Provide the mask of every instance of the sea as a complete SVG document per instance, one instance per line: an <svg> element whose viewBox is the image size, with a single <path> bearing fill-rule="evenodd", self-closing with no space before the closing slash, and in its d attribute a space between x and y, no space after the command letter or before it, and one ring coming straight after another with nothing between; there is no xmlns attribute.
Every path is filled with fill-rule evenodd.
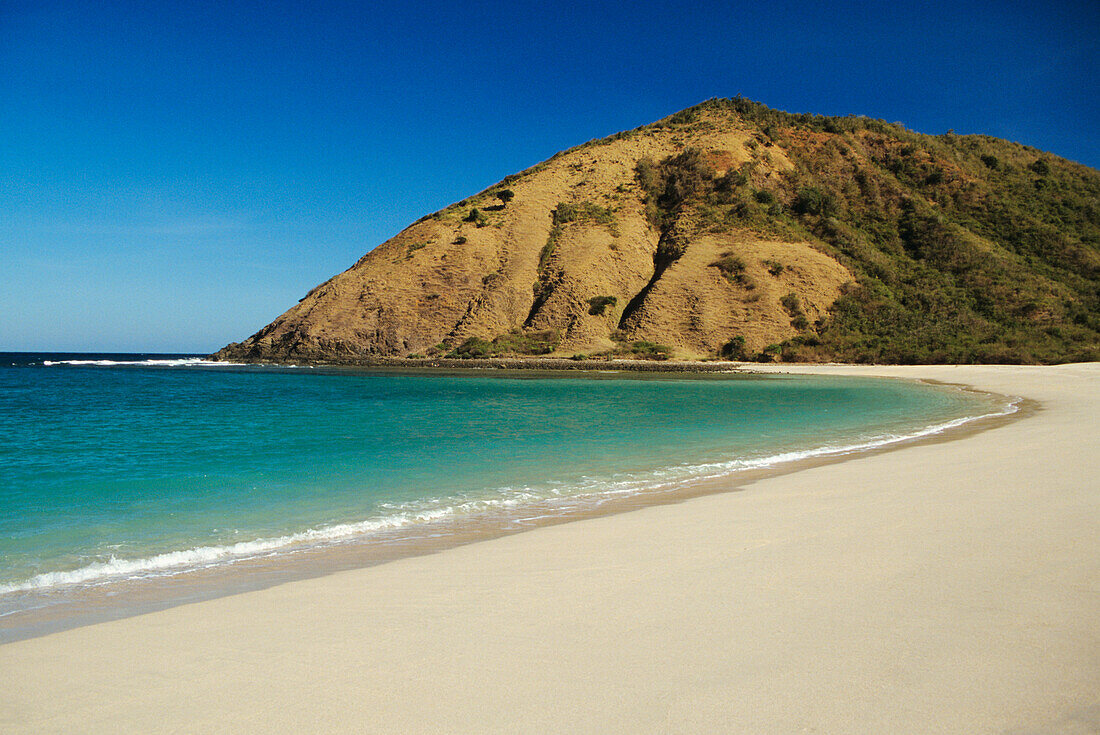
<svg viewBox="0 0 1100 735"><path fill-rule="evenodd" d="M844 455L938 434L973 421L1016 411L1013 400L954 387L888 379L783 375L471 370L424 372L211 363L197 355L0 353L0 642L257 586L563 520L621 506L663 502L701 485L732 488L747 472L783 468L803 459Z"/></svg>

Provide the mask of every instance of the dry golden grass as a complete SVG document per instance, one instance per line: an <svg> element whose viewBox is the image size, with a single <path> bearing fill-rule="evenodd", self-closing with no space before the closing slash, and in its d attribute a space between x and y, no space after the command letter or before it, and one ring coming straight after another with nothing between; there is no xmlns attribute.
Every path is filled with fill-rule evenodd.
<svg viewBox="0 0 1100 735"><path fill-rule="evenodd" d="M440 343L455 345L470 337L490 338L517 329L556 329L561 335L559 355L612 349L612 334L622 328L621 338L662 342L682 357L711 355L734 335L743 335L751 351L797 334L778 298L791 290L798 293L811 320L825 311L851 276L842 266L803 243L783 243L746 230L692 238L682 258L657 279L629 322L620 324L621 313L653 277L658 234L646 219L642 193L635 181L635 166L642 157L661 159L692 145L708 151L718 173L752 160L756 144L750 131L731 129L726 121L722 129L686 131L659 128L616 140L583 146L558 156L508 184L516 198L502 209L490 190L414 224L366 255L356 265L320 286L258 334L223 353L228 356L268 359L335 359L365 355L403 355L429 352ZM562 203L590 203L613 210L612 225L582 220L564 225L540 273L540 257L551 235L553 209ZM735 249L756 287L749 291L729 282L710 264L722 250ZM780 149L773 147L754 175L764 179L792 166ZM588 314L590 298L614 295L617 304L600 315ZM790 267L779 277L769 275L761 262L770 258ZM481 226L467 218L475 206L486 217Z"/></svg>

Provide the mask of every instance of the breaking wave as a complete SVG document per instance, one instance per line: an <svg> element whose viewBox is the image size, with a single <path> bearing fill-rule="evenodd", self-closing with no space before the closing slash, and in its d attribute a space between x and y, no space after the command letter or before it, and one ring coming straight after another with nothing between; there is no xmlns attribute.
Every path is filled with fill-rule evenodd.
<svg viewBox="0 0 1100 735"><path fill-rule="evenodd" d="M199 357L193 358L154 359L138 360L121 360L95 359L43 360L42 365L47 366L67 365L76 366L97 366L101 367L122 366L149 366L172 367L203 366L245 366L245 363L218 362Z"/></svg>

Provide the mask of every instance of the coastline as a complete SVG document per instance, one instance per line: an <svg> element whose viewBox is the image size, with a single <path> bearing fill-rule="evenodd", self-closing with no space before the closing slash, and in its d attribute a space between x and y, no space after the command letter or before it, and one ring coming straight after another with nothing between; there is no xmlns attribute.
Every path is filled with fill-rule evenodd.
<svg viewBox="0 0 1100 735"><path fill-rule="evenodd" d="M736 483L750 492L712 494L541 528L442 551L0 646L0 726L26 731L80 730L214 731L227 721L248 722L248 729L376 729L388 731L745 731L1087 732L1097 726L1100 550L1096 485L1100 365L1041 367L752 365L753 371L866 375L936 380L1039 401L1042 407L1024 420L818 464Z"/></svg>
<svg viewBox="0 0 1100 735"><path fill-rule="evenodd" d="M507 501L494 510L486 509L472 515L442 513L422 525L388 524L388 518L358 520L327 527L314 527L293 535L242 542L238 546L206 546L165 553L155 557L120 560L118 571L94 566L48 575L44 589L33 585L8 591L0 584L0 594L27 595L0 608L0 645L87 625L125 618L191 603L426 554L561 523L631 511L648 506L675 503L708 494L740 490L757 480L924 442L946 441L1022 418L1035 409L1029 401L939 383L940 388L981 394L992 413L962 417L871 437L851 443L828 441L803 449L752 458L687 465L682 477L646 480L639 476L622 488L559 497L531 498L517 504ZM542 369L538 360L523 370L468 368L464 370L351 368L352 373L515 378L565 377L562 371ZM637 373L613 371L573 371L567 375L593 379L700 379L710 381L736 375L736 381L752 377L743 371L646 372ZM111 360L93 363L102 366L130 365ZM70 584L56 578L66 574L74 579ZM902 380L906 382L933 384L938 381Z"/></svg>
<svg viewBox="0 0 1100 735"><path fill-rule="evenodd" d="M211 362L260 366L269 365L276 366L299 365L335 368L388 368L414 370L483 370L487 369L553 371L605 371L662 372L740 372L751 363L716 360L653 360L618 358L599 359L544 356L477 358L462 358L430 357L418 358L379 356L337 359L333 358L262 360L241 362L228 358L222 359L215 353L204 358Z"/></svg>

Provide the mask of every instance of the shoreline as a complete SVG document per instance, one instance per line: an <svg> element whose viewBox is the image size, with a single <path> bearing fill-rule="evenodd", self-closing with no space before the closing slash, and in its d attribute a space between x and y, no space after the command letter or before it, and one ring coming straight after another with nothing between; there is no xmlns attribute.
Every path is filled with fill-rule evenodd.
<svg viewBox="0 0 1100 735"><path fill-rule="evenodd" d="M5 593L42 597L41 604L0 614L0 646L84 626L132 617L175 607L396 561L404 558L434 554L458 547L570 522L634 511L646 507L678 503L710 494L740 491L760 480L928 442L952 441L1026 417L1038 409L1034 402L933 380L900 378L905 381L949 387L1003 399L1006 411L926 426L912 434L878 439L866 445L819 446L806 456L785 460L779 455L758 460L759 466L747 466L683 480L671 488L639 489L633 493L579 497L580 505L558 506L546 499L530 501L508 510L484 511L471 517L457 517L434 521L419 529L403 527L317 543L289 543L284 546L163 573L135 571L130 579L106 577L100 582L61 584L54 588L33 588ZM511 370L504 369L495 376L508 377ZM452 372L444 368L432 373Z"/></svg>
<svg viewBox="0 0 1100 735"><path fill-rule="evenodd" d="M210 362L252 366L290 366L338 368L387 368L417 370L526 370L556 372L561 371L615 371L688 373L739 372L755 363L714 360L650 360L619 358L597 359L574 359L570 357L535 357L529 356L482 358L409 358L386 356L360 357L353 359L292 359L244 361L217 358L215 353L203 358Z"/></svg>
<svg viewBox="0 0 1100 735"><path fill-rule="evenodd" d="M229 717L263 729L302 729L314 724L386 723L385 730L497 731L567 729L572 731L785 732L809 728L833 732L1086 731L1096 724L1097 582L1100 578L1096 481L1100 365L1054 367L753 365L756 370L933 379L1031 399L1043 407L987 430L933 437L737 482L753 492L720 492L564 523L412 557L0 646L0 724L27 731L124 729L213 731Z"/></svg>

